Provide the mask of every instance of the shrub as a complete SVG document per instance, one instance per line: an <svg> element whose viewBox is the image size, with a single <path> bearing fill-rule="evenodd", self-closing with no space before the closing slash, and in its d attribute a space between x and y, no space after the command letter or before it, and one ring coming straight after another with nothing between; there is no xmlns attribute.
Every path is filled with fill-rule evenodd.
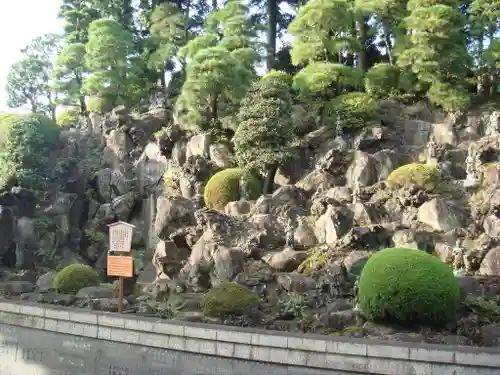
<svg viewBox="0 0 500 375"><path fill-rule="evenodd" d="M293 77L289 74L286 72L278 70L272 70L268 72L262 77L262 80L272 79L276 79L287 84L287 85L291 86L293 82Z"/></svg>
<svg viewBox="0 0 500 375"><path fill-rule="evenodd" d="M399 68L386 63L379 63L370 68L365 75L365 88L367 93L376 98L386 98L392 95L394 90L398 85L400 72Z"/></svg>
<svg viewBox="0 0 500 375"><path fill-rule="evenodd" d="M447 112L464 111L470 104L470 95L465 88L458 86L438 82L431 84L431 85L427 94L430 102L440 106Z"/></svg>
<svg viewBox="0 0 500 375"><path fill-rule="evenodd" d="M358 129L364 127L366 123L376 118L379 111L379 101L375 99L368 94L363 92L351 92L353 93L344 94L337 97L328 102L325 107L326 115L329 118L331 123L335 124L338 116L340 116L343 124L348 128Z"/></svg>
<svg viewBox="0 0 500 375"><path fill-rule="evenodd" d="M86 103L87 111L90 113L104 113L110 111L112 106L108 103L111 101L104 98L97 97L93 97L89 98Z"/></svg>
<svg viewBox="0 0 500 375"><path fill-rule="evenodd" d="M71 126L75 127L78 123L80 114L78 110L73 108L64 111L59 114L56 119L56 123L61 127L71 127Z"/></svg>
<svg viewBox="0 0 500 375"><path fill-rule="evenodd" d="M202 297L200 304L202 312L207 316L213 317L217 317L232 314L241 315L253 309L258 304L258 296L243 285L231 282L224 282L219 285L212 288Z"/></svg>
<svg viewBox="0 0 500 375"><path fill-rule="evenodd" d="M53 282L53 287L59 292L76 294L81 288L92 286L98 286L100 283L99 277L96 271L88 265L78 264L73 264L64 268L58 273Z"/></svg>
<svg viewBox="0 0 500 375"><path fill-rule="evenodd" d="M359 280L358 299L361 310L367 319L375 322L394 321L401 323L421 324L437 326L445 324L455 319L460 300L460 288L451 268L441 262L435 257L421 250L398 248L388 248L375 253L367 262L362 272Z"/></svg>
<svg viewBox="0 0 500 375"><path fill-rule="evenodd" d="M27 188L41 191L45 189L50 173L53 168L49 161L50 154L57 144L60 130L56 123L46 116L33 114L34 115L10 115L0 117L0 189L5 189L11 180L15 180L22 186Z"/></svg>
<svg viewBox="0 0 500 375"><path fill-rule="evenodd" d="M240 193L239 184L242 177L246 178L247 183L249 190L250 198L255 199L260 195L261 189L261 185L260 180L243 169L239 168L230 168L221 171L212 176L209 180L204 191L204 197L205 203L208 208L223 210L228 202L239 200L240 198Z"/></svg>
<svg viewBox="0 0 500 375"><path fill-rule="evenodd" d="M411 164L403 165L391 172L387 181L388 186L392 188L398 188L406 186L418 186L424 188L429 191L433 191L437 186L441 179L441 173L438 167L430 165L424 164L413 163Z"/></svg>

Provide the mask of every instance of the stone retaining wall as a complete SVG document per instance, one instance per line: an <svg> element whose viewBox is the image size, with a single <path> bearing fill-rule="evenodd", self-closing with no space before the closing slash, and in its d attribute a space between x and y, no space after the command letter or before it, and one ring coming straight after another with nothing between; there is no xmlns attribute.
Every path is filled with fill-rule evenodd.
<svg viewBox="0 0 500 375"><path fill-rule="evenodd" d="M210 359L214 365L204 364L201 374L221 374L256 375L256 366L268 366L265 374L296 375L348 374L353 372L360 374L406 375L500 375L500 348L479 348L381 341L299 334L162 320L76 309L20 303L0 302L0 354L1 374L50 375L75 373L75 368L58 370L53 363L63 362L66 354L58 354L59 362L54 353L60 353L53 347L45 357L40 354L40 361L18 354L25 352L30 343L29 336L42 338L39 333L50 333L51 345L59 346L72 335L75 342L83 340L90 341L85 345L90 348L101 340L108 346L87 353L87 365L82 365L88 375L107 375L102 366L109 368L109 374L126 375L175 374L180 365L183 369L177 373L188 375L199 373L195 371L186 370L186 366L200 365L198 361ZM117 353L124 358L120 359L115 355L103 365L99 360L106 352L123 344L131 350L161 351L174 358L171 363L154 372L143 357L131 358L124 349ZM21 329L25 338L23 344L16 336L15 329ZM125 366L126 370L112 372L112 366ZM16 354L7 350L17 344ZM36 372L24 366L38 366ZM39 369L45 366L50 369L45 372ZM50 365L41 357L50 358ZM53 333L61 334L58 339Z"/></svg>

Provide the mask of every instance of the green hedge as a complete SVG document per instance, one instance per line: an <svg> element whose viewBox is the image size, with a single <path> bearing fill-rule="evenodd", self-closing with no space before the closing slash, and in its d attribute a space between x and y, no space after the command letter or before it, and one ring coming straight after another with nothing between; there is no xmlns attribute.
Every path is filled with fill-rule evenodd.
<svg viewBox="0 0 500 375"><path fill-rule="evenodd" d="M90 266L81 264L73 264L62 269L56 276L53 282L53 288L59 292L75 294L81 289L85 287L100 285L99 277L96 271Z"/></svg>
<svg viewBox="0 0 500 375"><path fill-rule="evenodd" d="M390 248L379 251L369 258L361 274L359 281L358 300L361 310L367 319L376 322L385 322L419 324L438 326L454 321L460 300L460 289L459 284L451 268L441 262L435 257L421 250L400 248Z"/></svg>
<svg viewBox="0 0 500 375"><path fill-rule="evenodd" d="M206 206L209 208L220 210L224 209L227 204L232 201L236 201L240 199L240 191L239 186L241 177L246 175L251 200L260 197L261 188L261 184L260 180L253 176L243 169L239 168L230 168L221 171L212 176L209 180L204 191L204 198Z"/></svg>
<svg viewBox="0 0 500 375"><path fill-rule="evenodd" d="M15 179L21 186L36 190L44 190L53 166L50 162L49 158L51 151L55 149L59 138L60 130L56 123L47 117L42 115L4 115L0 117L0 189L6 188L9 182Z"/></svg>
<svg viewBox="0 0 500 375"><path fill-rule="evenodd" d="M207 316L216 317L233 314L243 314L252 310L258 303L258 296L246 287L242 285L232 282L224 282L219 285L212 288L203 296L200 302L200 306L203 313Z"/></svg>

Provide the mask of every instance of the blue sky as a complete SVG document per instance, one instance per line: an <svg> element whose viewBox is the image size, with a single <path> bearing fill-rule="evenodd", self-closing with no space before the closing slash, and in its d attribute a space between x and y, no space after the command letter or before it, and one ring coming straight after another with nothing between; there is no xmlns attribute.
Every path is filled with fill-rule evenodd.
<svg viewBox="0 0 500 375"><path fill-rule="evenodd" d="M27 45L34 38L45 33L61 31L61 21L57 20L57 14L60 3L60 0L3 0L0 6L0 112L7 110L5 87L5 82L8 71L10 67L13 63L21 58L20 49Z"/></svg>

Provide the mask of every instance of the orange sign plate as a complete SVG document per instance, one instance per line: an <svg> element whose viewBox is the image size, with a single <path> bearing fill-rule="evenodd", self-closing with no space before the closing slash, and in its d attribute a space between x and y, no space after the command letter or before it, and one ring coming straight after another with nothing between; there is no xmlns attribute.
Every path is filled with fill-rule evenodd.
<svg viewBox="0 0 500 375"><path fill-rule="evenodd" d="M110 276L129 277L133 277L133 258L130 256L107 256L107 275Z"/></svg>

